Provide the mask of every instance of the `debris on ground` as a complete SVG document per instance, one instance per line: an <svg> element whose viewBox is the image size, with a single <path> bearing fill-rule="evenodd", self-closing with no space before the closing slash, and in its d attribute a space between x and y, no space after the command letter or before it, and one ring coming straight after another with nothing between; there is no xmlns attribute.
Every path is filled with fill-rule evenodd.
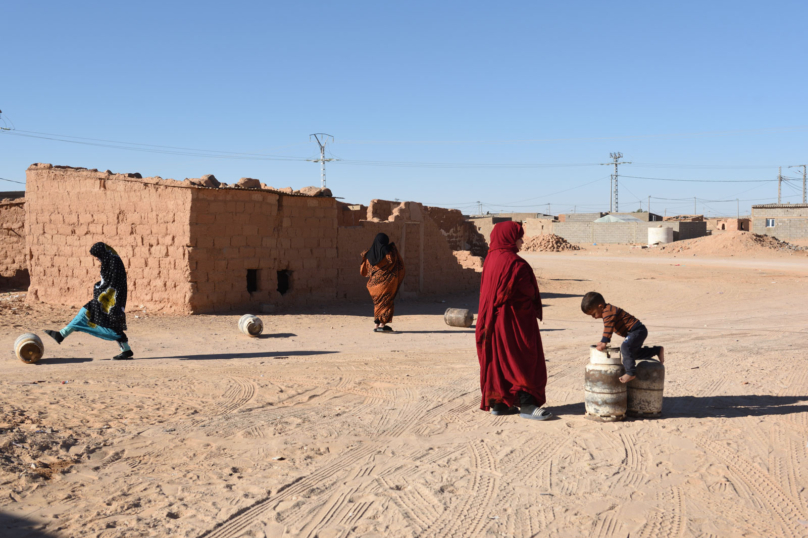
<svg viewBox="0 0 808 538"><path fill-rule="evenodd" d="M576 250L580 250L579 246L570 243L565 239L554 234L542 234L542 235L524 238L524 244L521 251L528 252L558 252Z"/></svg>

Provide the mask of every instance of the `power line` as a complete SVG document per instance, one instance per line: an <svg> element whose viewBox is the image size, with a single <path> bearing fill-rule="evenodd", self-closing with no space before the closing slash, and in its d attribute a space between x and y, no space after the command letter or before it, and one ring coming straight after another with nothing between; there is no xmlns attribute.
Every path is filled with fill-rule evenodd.
<svg viewBox="0 0 808 538"><path fill-rule="evenodd" d="M22 184L23 185L27 185L25 184L27 183L14 180L12 180L4 178L0 178L0 180L5 181L12 183Z"/></svg>
<svg viewBox="0 0 808 538"><path fill-rule="evenodd" d="M712 183L752 183L771 182L778 181L777 179L745 180L694 180L670 178L657 178L625 175L621 177L627 178L659 181L682 182Z"/></svg>
<svg viewBox="0 0 808 538"><path fill-rule="evenodd" d="M386 144L441 145L485 144L497 145L504 144L539 143L577 141L629 140L640 139L722 135L748 133L806 130L808 125L805 126L776 127L766 128L708 131L676 133L633 135L624 135L593 137L538 138L534 139L477 140L342 140L340 144L347 144L382 145Z"/></svg>

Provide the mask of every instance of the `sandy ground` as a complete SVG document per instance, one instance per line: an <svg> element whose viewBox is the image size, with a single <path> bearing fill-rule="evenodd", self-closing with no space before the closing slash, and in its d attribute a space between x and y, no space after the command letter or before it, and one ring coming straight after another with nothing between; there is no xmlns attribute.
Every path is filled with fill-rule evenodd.
<svg viewBox="0 0 808 538"><path fill-rule="evenodd" d="M808 537L808 357L805 352L808 276L806 253L765 252L758 255L713 258L618 247L588 247L585 251L524 255L536 269L546 305L542 336L549 363L548 407L560 418L542 423L512 417L494 417L479 410L478 368L472 330L447 328L441 316L447 306L476 308L476 296L399 303L394 335L373 334L370 305L349 305L264 317L266 335L253 340L236 331L237 316L163 317L130 309L130 336L138 361L118 363L110 360L117 346L77 334L60 346L46 339L47 357L40 365L25 365L12 356L12 343L19 333L61 326L73 313L63 309L25 306L15 294L0 296L0 404L0 534L4 537L131 537L148 536L229 537L534 537ZM594 289L647 323L650 342L668 350L664 416L660 419L597 424L584 418L583 379L589 344L598 341L602 325L580 313L580 296Z"/></svg>

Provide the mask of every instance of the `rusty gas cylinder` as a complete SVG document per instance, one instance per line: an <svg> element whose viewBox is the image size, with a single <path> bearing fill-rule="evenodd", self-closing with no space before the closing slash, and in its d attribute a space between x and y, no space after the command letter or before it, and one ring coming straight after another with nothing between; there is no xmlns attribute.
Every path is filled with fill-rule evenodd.
<svg viewBox="0 0 808 538"><path fill-rule="evenodd" d="M444 316L445 323L450 326L468 328L473 324L474 316L470 310L466 309L448 308L445 313Z"/></svg>
<svg viewBox="0 0 808 538"><path fill-rule="evenodd" d="M665 374L665 366L656 360L643 360L636 363L636 378L627 384L627 414L631 416L646 418L660 417L662 411Z"/></svg>
<svg viewBox="0 0 808 538"><path fill-rule="evenodd" d="M16 356L23 362L29 364L34 364L40 361L44 354L44 346L41 340L36 334L28 333L19 336L15 341L14 348Z"/></svg>
<svg viewBox="0 0 808 538"><path fill-rule="evenodd" d="M624 420L627 409L627 387L618 380L625 373L621 361L620 349L616 347L611 347L602 352L593 345L590 350L590 363L585 366L585 400L586 418L593 420L607 422Z"/></svg>
<svg viewBox="0 0 808 538"><path fill-rule="evenodd" d="M245 314L240 319L238 323L238 329L244 334L253 337L257 337L263 332L263 323L261 319L251 314Z"/></svg>

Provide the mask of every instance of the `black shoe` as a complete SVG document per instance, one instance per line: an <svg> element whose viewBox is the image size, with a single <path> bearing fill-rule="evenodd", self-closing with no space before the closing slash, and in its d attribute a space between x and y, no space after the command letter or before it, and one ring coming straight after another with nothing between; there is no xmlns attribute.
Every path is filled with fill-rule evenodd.
<svg viewBox="0 0 808 538"><path fill-rule="evenodd" d="M131 350L127 350L112 358L114 359L111 360L133 360L133 353Z"/></svg>
<svg viewBox="0 0 808 538"><path fill-rule="evenodd" d="M61 344L64 339L60 332L51 330L45 330L44 332L52 338L58 343L56 344Z"/></svg>
<svg viewBox="0 0 808 538"><path fill-rule="evenodd" d="M500 416L503 415L511 415L519 413L519 408L515 406L509 407L506 403L498 402L489 409L492 415Z"/></svg>

